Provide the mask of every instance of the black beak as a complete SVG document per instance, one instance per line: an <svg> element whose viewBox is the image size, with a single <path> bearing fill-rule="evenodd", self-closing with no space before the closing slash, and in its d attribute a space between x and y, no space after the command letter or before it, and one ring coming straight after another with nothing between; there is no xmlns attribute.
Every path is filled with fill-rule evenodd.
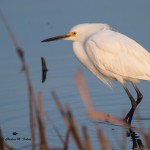
<svg viewBox="0 0 150 150"><path fill-rule="evenodd" d="M49 38L43 40L40 42L47 42L51 41L60 40L64 39L70 36L69 34L65 34L67 35L63 35Z"/></svg>

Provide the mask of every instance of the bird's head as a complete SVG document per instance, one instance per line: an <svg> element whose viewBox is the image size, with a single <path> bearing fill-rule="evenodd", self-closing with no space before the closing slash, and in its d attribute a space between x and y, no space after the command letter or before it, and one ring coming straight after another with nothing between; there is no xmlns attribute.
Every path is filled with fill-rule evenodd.
<svg viewBox="0 0 150 150"><path fill-rule="evenodd" d="M40 42L46 42L58 40L69 40L74 41L81 42L85 40L90 36L96 32L97 32L104 29L110 29L110 27L106 24L102 24L96 23L98 24L91 24L88 23L84 24L80 24L75 26L66 34L62 35L49 38L46 39Z"/></svg>

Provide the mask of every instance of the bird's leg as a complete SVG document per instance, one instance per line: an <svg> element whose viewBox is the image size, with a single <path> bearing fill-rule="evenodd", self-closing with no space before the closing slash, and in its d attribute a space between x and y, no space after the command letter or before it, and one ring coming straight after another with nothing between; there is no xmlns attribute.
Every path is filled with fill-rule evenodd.
<svg viewBox="0 0 150 150"><path fill-rule="evenodd" d="M124 119L124 120L130 124L132 120L133 115L137 105L137 103L131 94L128 89L124 84L123 87L127 94L130 99L132 107L131 107L130 111L129 111Z"/></svg>
<svg viewBox="0 0 150 150"><path fill-rule="evenodd" d="M131 101L132 106L130 110L126 116L124 120L128 122L129 123L131 123L134 112L137 106L141 101L143 97L143 96L137 87L133 82L131 82L137 94L137 101L134 100L134 103L132 99L134 99L127 88L124 86L123 86Z"/></svg>
<svg viewBox="0 0 150 150"><path fill-rule="evenodd" d="M137 105L141 102L143 97L142 93L141 93L136 85L132 82L131 82L137 94L137 102L136 100Z"/></svg>

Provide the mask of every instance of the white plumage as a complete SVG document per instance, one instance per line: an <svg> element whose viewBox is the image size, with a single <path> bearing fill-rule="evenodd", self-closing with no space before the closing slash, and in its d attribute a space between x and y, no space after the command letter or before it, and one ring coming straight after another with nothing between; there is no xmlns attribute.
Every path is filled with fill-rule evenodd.
<svg viewBox="0 0 150 150"><path fill-rule="evenodd" d="M81 40L82 41L76 40L78 41L75 40L73 44L73 49L76 56L80 61L99 78L108 85L110 85L110 81L111 79L119 81L121 84L125 84L125 81L129 81L136 82L140 80L150 80L150 54L141 46L135 41L122 34L115 31L110 27L108 25L102 24L84 24L76 26L72 29L71 30L72 33L73 31L77 33L75 38L78 38L78 33ZM85 33L84 36L90 27L96 29L97 27L97 31L93 30L93 32L89 35L87 34L86 38L82 38L83 35L80 35L80 32Z"/></svg>
<svg viewBox="0 0 150 150"><path fill-rule="evenodd" d="M74 27L70 30L70 32L64 35L50 38L43 40L42 42L54 41L60 39L69 40L73 40L73 50L75 55L79 61L102 81L106 84L111 87L111 80L115 80L119 82L123 87L128 95L131 101L132 107L128 114L126 115L125 120L131 123L132 117L135 109L142 99L142 95L135 84L141 80L150 80L150 53L135 41L128 37L114 30L109 25L97 23L98 24L81 24ZM131 82L133 86L137 93L137 100L136 102L125 85L126 81Z"/></svg>

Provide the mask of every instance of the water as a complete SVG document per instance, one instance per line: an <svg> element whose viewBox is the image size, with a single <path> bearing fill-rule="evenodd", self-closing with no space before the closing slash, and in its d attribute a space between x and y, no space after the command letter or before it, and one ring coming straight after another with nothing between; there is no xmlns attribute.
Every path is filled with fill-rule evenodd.
<svg viewBox="0 0 150 150"><path fill-rule="evenodd" d="M78 62L72 53L71 42L67 41L48 43L41 43L40 41L48 37L63 34L65 33L73 26L80 23L91 22L101 22L108 23L119 31L134 39L144 46L146 49L150 50L149 38L150 32L149 28L150 24L149 16L150 12L149 8L150 2L145 0L141 1L121 1L117 0L107 1L90 0L82 1L77 0L75 1L66 0L60 1L57 0L53 1L49 0L32 2L28 0L24 1L13 0L12 2L7 0L1 0L0 7L8 20L15 35L21 47L24 49L27 63L28 64L31 78L34 89L35 95L42 90L43 102L45 109L57 126L63 137L66 133L66 130L62 130L64 127L61 117L54 103L50 92L54 89L57 93L64 107L66 103L70 103L74 115L80 130L82 125L86 125L92 142L93 149L99 149L99 147L96 136L96 132L93 123L87 118L85 109L80 97L74 81L74 76L78 68L81 68L84 72L93 104L96 110L102 112L115 116L118 118L122 118L124 113L128 111L130 103L128 97L118 83L113 84L115 89L111 90L104 85ZM1 42L0 47L1 51L0 60L0 84L0 125L3 131L3 136L6 138L13 138L12 132L17 132L19 138L30 138L28 103L28 96L26 83L24 74L21 71L21 64L6 30L2 22L0 22L0 40ZM137 85L145 97L139 107L139 111L146 129L148 129L150 125L149 113L150 83L143 82ZM103 122L100 124L104 131L106 136L115 149L120 149L120 143L117 139L123 139L123 131L121 127L115 126ZM50 146L60 146L61 144L58 138L47 121L46 123L47 138ZM41 57L46 58L48 69L47 80L43 85L41 82ZM8 143L13 146L18 148L30 144L30 141L25 140L15 141L8 140ZM131 149L132 145L130 138L127 138L127 149ZM138 128L138 121L134 117L133 124ZM70 150L76 147L72 144L70 144ZM131 91L135 94L130 85L128 85Z"/></svg>

